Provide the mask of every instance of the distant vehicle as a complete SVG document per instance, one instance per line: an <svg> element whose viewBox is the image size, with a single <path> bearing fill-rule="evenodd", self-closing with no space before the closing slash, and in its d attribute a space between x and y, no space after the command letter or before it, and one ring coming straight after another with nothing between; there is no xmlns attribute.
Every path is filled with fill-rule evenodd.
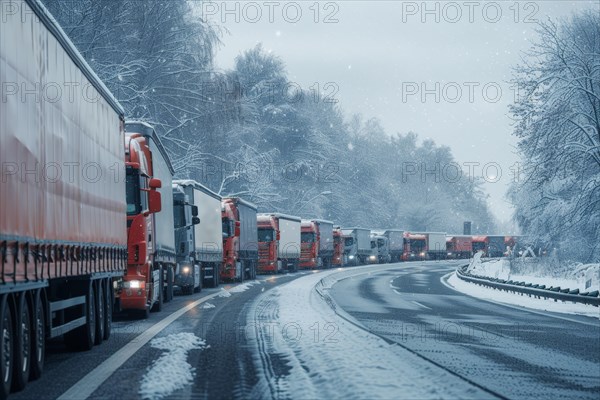
<svg viewBox="0 0 600 400"><path fill-rule="evenodd" d="M269 214L257 214L258 239L259 261L258 273L278 273L285 270L292 272L297 270L300 258L301 244L301 220L299 217L276 213Z"/></svg>
<svg viewBox="0 0 600 400"><path fill-rule="evenodd" d="M367 263L370 264L375 264L379 262L379 252L377 244L377 241L375 237L371 236L370 239L370 245L371 249L370 254L367 259Z"/></svg>
<svg viewBox="0 0 600 400"><path fill-rule="evenodd" d="M365 264L370 260L368 260L372 253L371 249L370 230L364 228L353 227L349 228L342 228L342 233L345 237L344 250L344 254L348 264L351 265L358 265Z"/></svg>
<svg viewBox="0 0 600 400"><path fill-rule="evenodd" d="M399 262L402 260L402 256L404 252L404 231L395 229L388 229L383 231L382 235L388 239L388 249L391 261L392 262Z"/></svg>
<svg viewBox="0 0 600 400"><path fill-rule="evenodd" d="M474 254L475 254L480 251L482 251L484 255L487 255L488 251L488 247L489 241L488 236L482 235L476 235L472 237L472 249Z"/></svg>
<svg viewBox="0 0 600 400"><path fill-rule="evenodd" d="M473 241L472 236L468 235L456 235L452 236L447 236L447 258L452 259L466 259L472 257L473 253Z"/></svg>
<svg viewBox="0 0 600 400"><path fill-rule="evenodd" d="M495 235L488 235L488 251L487 253L488 257L503 257L506 252L505 236Z"/></svg>
<svg viewBox="0 0 600 400"><path fill-rule="evenodd" d="M333 222L316 219L311 220L302 220L301 227L301 254L299 267L302 269L327 268L331 267L334 252L333 233Z"/></svg>
<svg viewBox="0 0 600 400"><path fill-rule="evenodd" d="M344 254L344 248L345 238L340 227L337 228L334 228L333 232L334 246L334 255L332 261L332 267L341 267L345 265Z"/></svg>
<svg viewBox="0 0 600 400"><path fill-rule="evenodd" d="M187 202L191 205L197 207L199 223L194 225L193 229L179 230L177 235L178 241L178 254L182 263L175 277L175 283L186 294L201 290L202 287L217 287L220 282L220 269L223 259L223 239L221 209L221 196L213 192L203 185L193 180L176 180L175 182L187 197Z"/></svg>
<svg viewBox="0 0 600 400"><path fill-rule="evenodd" d="M432 260L437 260L446 258L447 254L446 245L446 234L442 232L422 232L421 234L425 235L427 243L427 249L426 251L427 259Z"/></svg>
<svg viewBox="0 0 600 400"><path fill-rule="evenodd" d="M222 279L243 281L245 279L255 279L258 267L258 242L257 219L257 206L240 198L223 198L222 203L223 253L223 262L220 274Z"/></svg>
<svg viewBox="0 0 600 400"><path fill-rule="evenodd" d="M426 235L407 232L406 234L406 238L408 241L408 253L406 256L407 261L424 260L427 258L427 239Z"/></svg>
<svg viewBox="0 0 600 400"><path fill-rule="evenodd" d="M389 252L389 240L386 236L380 235L371 235L371 241L375 240L377 252L377 259L378 263L387 263L391 262L391 256Z"/></svg>

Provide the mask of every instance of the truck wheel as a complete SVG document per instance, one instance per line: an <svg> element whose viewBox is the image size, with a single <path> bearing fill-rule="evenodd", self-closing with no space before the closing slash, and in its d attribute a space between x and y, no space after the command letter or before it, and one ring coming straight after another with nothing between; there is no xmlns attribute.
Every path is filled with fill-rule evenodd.
<svg viewBox="0 0 600 400"><path fill-rule="evenodd" d="M114 300L112 282L112 278L108 278L104 280L102 285L105 295L105 311L104 328L104 332L103 339L108 340L111 334L112 327L113 309Z"/></svg>
<svg viewBox="0 0 600 400"><path fill-rule="evenodd" d="M38 379L41 375L43 370L45 358L45 331L46 327L45 322L45 315L44 304L42 294L42 289L36 291L32 310L33 313L32 318L33 323L32 334L32 346L31 369L30 379L33 380Z"/></svg>
<svg viewBox="0 0 600 400"><path fill-rule="evenodd" d="M151 311L155 312L159 312L162 311L163 302L164 280L162 268L162 266L158 268L160 268L159 279L159 283L158 298L156 302L154 304Z"/></svg>
<svg viewBox="0 0 600 400"><path fill-rule="evenodd" d="M165 302L170 302L173 298L173 285L174 277L173 266L169 265L167 268L167 285L165 290L166 292L165 298Z"/></svg>
<svg viewBox="0 0 600 400"><path fill-rule="evenodd" d="M104 339L105 328L106 310L106 302L105 289L103 285L103 280L98 280L95 282L96 304L96 322L95 345L100 345Z"/></svg>
<svg viewBox="0 0 600 400"><path fill-rule="evenodd" d="M14 330L12 314L8 301L9 295L3 295L0 301L0 316L1 332L0 355L0 372L2 380L2 387L0 391L0 398L5 399L9 396L12 380L13 364Z"/></svg>
<svg viewBox="0 0 600 400"><path fill-rule="evenodd" d="M14 347L14 353L13 389L20 391L25 387L28 381L30 373L31 357L31 343L32 335L31 312L29 303L27 300L27 292L23 292L18 296L17 305L17 314L15 320L16 324Z"/></svg>
<svg viewBox="0 0 600 400"><path fill-rule="evenodd" d="M65 342L68 346L78 350L90 350L93 346L95 342L96 328L96 310L95 299L96 299L94 287L91 281L85 283L88 285L86 296L86 301L85 305L86 311L86 323L82 326L70 331L65 334Z"/></svg>

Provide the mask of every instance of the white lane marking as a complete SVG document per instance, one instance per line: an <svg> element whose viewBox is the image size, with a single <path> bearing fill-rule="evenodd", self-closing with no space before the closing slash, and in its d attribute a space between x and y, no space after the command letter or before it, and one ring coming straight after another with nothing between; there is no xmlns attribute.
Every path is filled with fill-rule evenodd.
<svg viewBox="0 0 600 400"><path fill-rule="evenodd" d="M453 271L445 275L440 278L441 283L447 287L457 292L462 294L482 301L486 301L492 303L502 306L522 311L562 320L568 321L595 327L598 328L598 324L578 320L566 317L556 315L548 313L541 311L534 310L525 306L518 306L512 305L489 299L485 299L470 295L462 292L456 289L447 282L447 279L456 271Z"/></svg>
<svg viewBox="0 0 600 400"><path fill-rule="evenodd" d="M433 309L429 307L422 304L418 302L413 300L412 303L413 303L417 305L427 309L431 310Z"/></svg>
<svg viewBox="0 0 600 400"><path fill-rule="evenodd" d="M218 292L197 300L181 308L155 324L128 343L99 365L76 383L58 398L60 400L79 400L87 398L99 387L121 366L141 348L166 327L187 312L199 305L222 294Z"/></svg>

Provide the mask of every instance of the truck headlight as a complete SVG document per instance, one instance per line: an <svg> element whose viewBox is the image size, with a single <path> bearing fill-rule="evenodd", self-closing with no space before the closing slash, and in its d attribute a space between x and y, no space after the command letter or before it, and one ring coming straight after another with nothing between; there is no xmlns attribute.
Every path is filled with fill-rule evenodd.
<svg viewBox="0 0 600 400"><path fill-rule="evenodd" d="M447 255L450 256L453 254L450 252L448 252Z"/></svg>
<svg viewBox="0 0 600 400"><path fill-rule="evenodd" d="M422 252L421 251L420 256L424 257L426 255L424 254L426 253Z"/></svg>
<svg viewBox="0 0 600 400"><path fill-rule="evenodd" d="M354 255L350 255L349 258L351 260L352 260L356 257Z"/></svg>
<svg viewBox="0 0 600 400"><path fill-rule="evenodd" d="M126 289L138 289L142 286L142 282L138 280L132 280L130 281L126 281L123 283L123 287Z"/></svg>
<svg viewBox="0 0 600 400"><path fill-rule="evenodd" d="M374 255L372 255L370 256L369 257L370 260L375 260L376 258L376 256Z"/></svg>
<svg viewBox="0 0 600 400"><path fill-rule="evenodd" d="M190 267L188 266L184 266L182 269L182 273L185 274L189 274L190 270Z"/></svg>

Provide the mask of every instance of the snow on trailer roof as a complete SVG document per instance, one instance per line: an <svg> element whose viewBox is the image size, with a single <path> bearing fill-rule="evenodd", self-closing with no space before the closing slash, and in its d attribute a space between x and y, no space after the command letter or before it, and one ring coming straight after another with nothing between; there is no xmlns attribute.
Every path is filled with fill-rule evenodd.
<svg viewBox="0 0 600 400"><path fill-rule="evenodd" d="M223 197L222 199L223 201L228 200L232 200L232 201L246 206L255 210L256 211L258 207L255 204L241 198L237 197Z"/></svg>
<svg viewBox="0 0 600 400"><path fill-rule="evenodd" d="M24 0L48 30L57 40L72 60L80 69L86 77L95 88L104 98L116 112L123 116L124 114L124 109L118 101L93 70L61 27L46 7L38 0Z"/></svg>
<svg viewBox="0 0 600 400"><path fill-rule="evenodd" d="M357 230L364 230L369 231L371 230L367 228L355 227L343 227L340 229L345 230L350 230L348 231Z"/></svg>
<svg viewBox="0 0 600 400"><path fill-rule="evenodd" d="M302 221L300 217L279 213L260 213L256 216L261 217L275 217L283 219L287 219L293 221L300 222Z"/></svg>
<svg viewBox="0 0 600 400"><path fill-rule="evenodd" d="M138 121L135 120L131 121L126 121L125 126L125 133L139 133L145 136L151 137L156 144L156 145L167 164L168 167L172 175L175 173L174 169L171 163L170 158L163 145L153 126L143 121Z"/></svg>
<svg viewBox="0 0 600 400"><path fill-rule="evenodd" d="M174 180L173 183L176 184L183 186L192 186L193 188L198 190L216 199L221 200L222 200L222 196L221 196L207 188L207 187L193 180L188 179L186 180Z"/></svg>
<svg viewBox="0 0 600 400"><path fill-rule="evenodd" d="M331 221L326 220L322 219L310 219L310 221L317 223L322 223L329 224L333 225L334 223Z"/></svg>

